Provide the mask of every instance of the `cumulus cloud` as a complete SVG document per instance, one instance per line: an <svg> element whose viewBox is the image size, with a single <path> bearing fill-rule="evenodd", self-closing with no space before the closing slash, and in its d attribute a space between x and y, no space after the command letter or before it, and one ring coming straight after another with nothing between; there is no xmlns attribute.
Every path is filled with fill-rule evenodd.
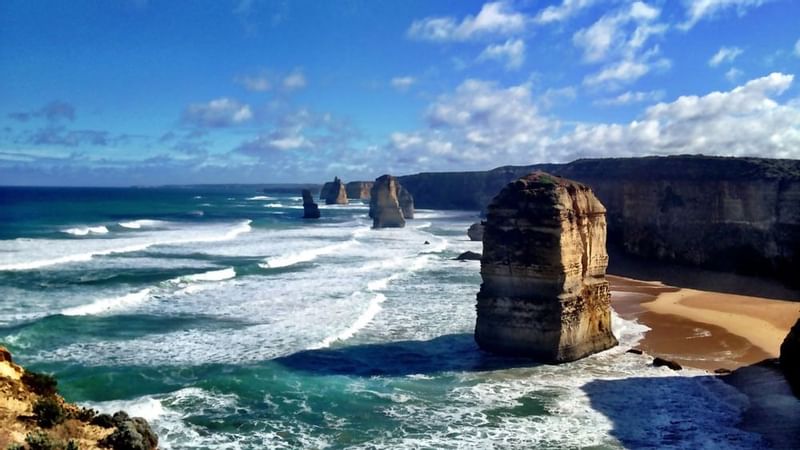
<svg viewBox="0 0 800 450"><path fill-rule="evenodd" d="M702 20L712 19L729 10L735 10L739 16L743 16L750 9L759 7L770 0L684 0L683 2L686 9L686 21L679 25L679 28L686 30L690 29Z"/></svg>
<svg viewBox="0 0 800 450"><path fill-rule="evenodd" d="M416 78L409 76L401 76L392 78L390 82L391 86L400 91L404 91L411 87L416 82Z"/></svg>
<svg viewBox="0 0 800 450"><path fill-rule="evenodd" d="M76 116L76 108L70 103L58 100L54 100L35 110L9 113L8 117L16 121L25 122L35 118L43 118L52 122L60 120L64 120L73 121Z"/></svg>
<svg viewBox="0 0 800 450"><path fill-rule="evenodd" d="M448 41L465 41L476 38L492 35L508 35L522 31L528 20L527 16L514 10L511 5L503 1L484 4L476 16L468 16L459 21L455 18L447 16L441 17L430 17L414 21L408 30L407 35L414 39L443 42Z"/></svg>
<svg viewBox="0 0 800 450"><path fill-rule="evenodd" d="M218 99L212 100L206 103L198 103L189 105L185 110L183 114L183 121L190 124L205 127L218 128L242 124L247 122L252 119L253 115L252 111L249 105L243 104L233 99L224 97Z"/></svg>
<svg viewBox="0 0 800 450"><path fill-rule="evenodd" d="M587 75L584 79L584 85L591 86L605 85L613 89L622 84L629 84L639 79L653 70L663 70L669 68L671 64L669 60L658 56L658 49L657 47L643 55L632 58L627 58L607 65L597 73Z"/></svg>
<svg viewBox="0 0 800 450"><path fill-rule="evenodd" d="M536 23L543 24L565 21L575 15L582 10L596 3L596 0L563 0L560 5L552 5L545 8L537 14L534 20Z"/></svg>
<svg viewBox="0 0 800 450"><path fill-rule="evenodd" d="M742 54L743 50L737 47L721 47L711 58L708 62L709 66L716 67L723 63L732 63L736 58Z"/></svg>
<svg viewBox="0 0 800 450"><path fill-rule="evenodd" d="M714 92L701 96L682 96L671 102L658 103L647 108L637 119L627 123L581 123L567 127L537 111L535 99L528 85L501 87L494 83L468 79L451 94L440 97L430 105L426 115L426 128L417 131L392 134L387 145L396 166L415 172L421 165L428 170L458 170L481 169L507 164L529 164L539 162L564 162L584 157L640 156L658 154L697 153L712 155L755 156L782 158L800 158L800 104L791 101L782 103L775 99L792 86L793 75L775 73L745 83L727 92ZM633 92L622 94L612 101L618 104L649 101L664 94L655 91L641 93Z"/></svg>
<svg viewBox="0 0 800 450"><path fill-rule="evenodd" d="M596 104L610 106L619 106L646 102L659 101L664 97L665 93L661 90L655 90L653 91L628 91L611 98L603 99L593 102Z"/></svg>
<svg viewBox="0 0 800 450"><path fill-rule="evenodd" d="M525 58L525 43L520 39L508 39L505 43L499 44L495 44L487 46L478 57L478 61L486 61L493 60L503 63L506 68L510 70L521 68Z"/></svg>
<svg viewBox="0 0 800 450"><path fill-rule="evenodd" d="M295 90L303 88L307 85L307 82L303 72L298 69L296 69L284 78L282 83L284 88L288 90Z"/></svg>

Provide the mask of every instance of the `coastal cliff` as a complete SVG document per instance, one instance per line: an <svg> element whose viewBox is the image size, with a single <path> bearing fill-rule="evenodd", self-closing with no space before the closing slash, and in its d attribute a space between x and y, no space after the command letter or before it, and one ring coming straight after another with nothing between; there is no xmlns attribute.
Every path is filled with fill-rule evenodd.
<svg viewBox="0 0 800 450"><path fill-rule="evenodd" d="M370 192L374 183L370 181L355 181L353 182L348 182L345 187L347 197L350 199L370 200Z"/></svg>
<svg viewBox="0 0 800 450"><path fill-rule="evenodd" d="M121 411L113 415L103 414L66 402L57 392L55 379L48 375L28 371L13 362L9 351L0 346L0 449L74 449L153 450L157 447L158 438L144 419L130 417Z"/></svg>
<svg viewBox="0 0 800 450"><path fill-rule="evenodd" d="M418 207L438 209L465 209L484 210L493 196L512 180L536 170L541 170L588 184L607 208L609 244L633 256L729 271L778 277L796 284L800 283L795 275L800 269L800 161L753 158L731 158L696 156L658 157L580 160L567 164L547 164L519 167L507 166L484 172L428 173L399 177L399 181L413 194Z"/></svg>
<svg viewBox="0 0 800 450"><path fill-rule="evenodd" d="M605 209L588 187L579 183L538 172L512 182L498 194L490 204L484 229L481 265L482 284L477 297L477 316L475 339L481 348L495 353L532 357L543 362L562 362L575 360L616 345L617 341L611 332L609 285L605 278L607 263Z"/></svg>

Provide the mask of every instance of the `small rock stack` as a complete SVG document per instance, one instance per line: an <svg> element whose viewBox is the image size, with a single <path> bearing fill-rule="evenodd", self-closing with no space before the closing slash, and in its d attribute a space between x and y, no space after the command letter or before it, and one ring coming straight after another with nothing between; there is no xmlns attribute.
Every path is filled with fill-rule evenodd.
<svg viewBox="0 0 800 450"><path fill-rule="evenodd" d="M305 219L316 219L320 218L320 213L318 205L314 202L313 197L309 189L303 189L302 192L304 214L303 217Z"/></svg>

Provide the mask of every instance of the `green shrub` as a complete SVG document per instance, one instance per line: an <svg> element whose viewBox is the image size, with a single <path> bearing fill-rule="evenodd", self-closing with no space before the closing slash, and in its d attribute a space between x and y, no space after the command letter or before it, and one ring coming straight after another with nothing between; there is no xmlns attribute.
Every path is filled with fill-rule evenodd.
<svg viewBox="0 0 800 450"><path fill-rule="evenodd" d="M65 448L65 450L79 450L79 446L73 441L71 439L67 444Z"/></svg>
<svg viewBox="0 0 800 450"><path fill-rule="evenodd" d="M73 418L83 422L90 422L94 419L97 414L95 410L90 408L82 407L80 410L73 414L72 413Z"/></svg>
<svg viewBox="0 0 800 450"><path fill-rule="evenodd" d="M58 442L52 440L48 434L44 432L32 432L27 435L25 440L28 445L29 450L60 450L60 446Z"/></svg>
<svg viewBox="0 0 800 450"><path fill-rule="evenodd" d="M36 418L37 424L43 428L50 428L63 422L67 418L67 414L60 402L54 396L48 396L36 401L33 406L33 413Z"/></svg>
<svg viewBox="0 0 800 450"><path fill-rule="evenodd" d="M14 443L14 444L9 445L7 448L7 450L25 450L25 447L21 444Z"/></svg>
<svg viewBox="0 0 800 450"><path fill-rule="evenodd" d="M21 381L27 386L36 394L46 396L54 395L57 391L57 380L52 375L30 371L26 371L22 376Z"/></svg>

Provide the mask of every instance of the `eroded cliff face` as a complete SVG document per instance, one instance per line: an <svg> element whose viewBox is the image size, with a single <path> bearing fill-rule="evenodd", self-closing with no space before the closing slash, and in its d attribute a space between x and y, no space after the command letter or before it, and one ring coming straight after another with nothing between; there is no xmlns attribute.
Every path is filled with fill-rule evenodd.
<svg viewBox="0 0 800 450"><path fill-rule="evenodd" d="M348 200L344 183L336 176L331 185L326 184L323 188L324 197L326 205L341 204L348 204Z"/></svg>
<svg viewBox="0 0 800 450"><path fill-rule="evenodd" d="M413 219L415 210L413 197L408 190L398 183L398 201L402 212L405 219Z"/></svg>
<svg viewBox="0 0 800 450"><path fill-rule="evenodd" d="M414 196L418 207L440 209L485 209L492 197L507 183L534 170L543 170L589 185L608 210L608 242L633 256L722 270L778 277L796 285L800 282L800 214L800 161L751 158L729 158L694 156L658 157L582 160L566 164L546 164L522 167L504 167L485 172L423 174L401 177L400 181Z"/></svg>
<svg viewBox="0 0 800 450"><path fill-rule="evenodd" d="M400 228L405 226L405 219L399 202L398 195L400 187L395 177L387 174L376 179L371 191L371 195L369 215L373 220L373 228Z"/></svg>
<svg viewBox="0 0 800 450"><path fill-rule="evenodd" d="M495 197L489 207L484 229L481 269L483 283L477 297L477 316L475 339L481 348L495 353L532 357L543 362L562 362L575 360L618 344L611 331L610 294L605 272L607 266L605 209L589 188L579 183L537 172L512 182Z"/></svg>
<svg viewBox="0 0 800 450"><path fill-rule="evenodd" d="M370 200L370 192L374 182L360 181L354 181L346 184L346 193L348 198L353 199Z"/></svg>

